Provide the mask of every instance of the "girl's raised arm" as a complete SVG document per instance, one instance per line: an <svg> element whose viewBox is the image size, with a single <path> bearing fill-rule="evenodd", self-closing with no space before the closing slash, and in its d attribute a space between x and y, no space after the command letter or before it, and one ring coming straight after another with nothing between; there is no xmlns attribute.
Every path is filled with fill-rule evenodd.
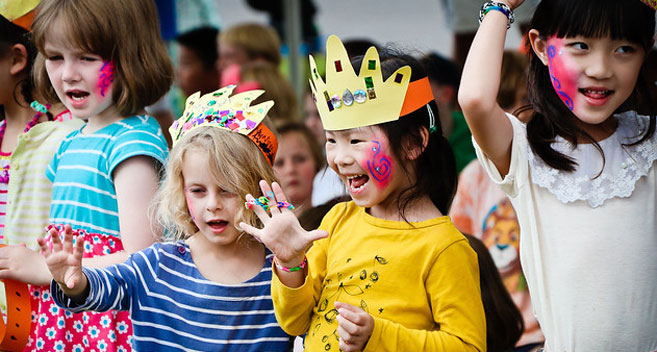
<svg viewBox="0 0 657 352"><path fill-rule="evenodd" d="M512 127L502 108L498 105L497 98L501 77L502 60L508 20L503 12L496 10L490 10L484 17L474 39L466 60L459 89L458 100L473 136L478 144L486 155L496 166L502 176L507 174L510 163L511 144L513 136ZM504 1L512 10L520 5L523 0L509 1Z"/></svg>

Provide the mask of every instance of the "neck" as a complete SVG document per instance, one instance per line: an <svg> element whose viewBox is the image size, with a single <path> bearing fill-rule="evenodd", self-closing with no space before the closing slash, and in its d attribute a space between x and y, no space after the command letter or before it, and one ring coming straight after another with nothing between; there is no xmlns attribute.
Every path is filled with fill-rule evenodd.
<svg viewBox="0 0 657 352"><path fill-rule="evenodd" d="M396 201L397 197L388 197L394 200L384 203L380 203L368 209L371 216L387 220L398 221L419 222L429 220L443 215L436 207L428 196L426 195L414 200L407 206L403 218Z"/></svg>
<svg viewBox="0 0 657 352"><path fill-rule="evenodd" d="M9 103L3 105L4 109L6 123L8 128L20 127L24 128L27 123L32 120L36 112L30 108L28 103L24 102L22 98L20 98L20 104L13 100Z"/></svg>
<svg viewBox="0 0 657 352"><path fill-rule="evenodd" d="M599 124L594 125L585 123L578 119L576 121L577 126L584 130L587 133L597 142L599 142L607 138L612 135L615 131L617 127L617 121L612 115L606 120ZM582 136L578 136L577 143L584 144L588 144L592 143L590 140Z"/></svg>
<svg viewBox="0 0 657 352"><path fill-rule="evenodd" d="M85 134L90 134L110 125L123 119L124 117L120 116L114 105L113 105L96 115L88 118L87 123L82 131Z"/></svg>

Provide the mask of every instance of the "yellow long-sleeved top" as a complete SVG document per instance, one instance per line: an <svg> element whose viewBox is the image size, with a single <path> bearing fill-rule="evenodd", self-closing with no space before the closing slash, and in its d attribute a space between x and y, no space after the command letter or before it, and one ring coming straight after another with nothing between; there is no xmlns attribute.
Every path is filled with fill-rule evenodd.
<svg viewBox="0 0 657 352"><path fill-rule="evenodd" d="M338 301L361 307L375 319L374 329L364 351L486 351L486 324L480 293L477 257L467 241L453 225L448 216L412 223L384 220L373 217L352 202L337 204L323 219L320 229L328 231L329 237L315 242L307 254L308 262L308 273L303 286L293 289L282 284L275 274L272 279L272 295L277 319L285 331L292 335L300 335L307 332L305 347L307 351L338 351L337 312L333 302Z"/></svg>

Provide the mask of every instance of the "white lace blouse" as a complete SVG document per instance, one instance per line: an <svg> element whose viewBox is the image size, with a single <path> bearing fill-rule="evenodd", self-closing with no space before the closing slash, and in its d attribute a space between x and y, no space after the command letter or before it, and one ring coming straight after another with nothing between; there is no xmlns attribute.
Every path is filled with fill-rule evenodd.
<svg viewBox="0 0 657 352"><path fill-rule="evenodd" d="M657 134L638 145L625 146L636 140L647 126L648 118L629 112L617 115L618 127L613 135L599 143L604 152L606 162L603 170L601 154L590 144L581 144L575 149L561 138L552 146L577 160L577 172L562 172L550 168L529 148L525 125L512 115L508 115L514 131L510 169L503 177L475 143L475 148L484 169L509 197L516 211L522 232L520 246L522 267L527 280L535 312L546 338L548 351L657 351L657 173L654 166L657 155Z"/></svg>

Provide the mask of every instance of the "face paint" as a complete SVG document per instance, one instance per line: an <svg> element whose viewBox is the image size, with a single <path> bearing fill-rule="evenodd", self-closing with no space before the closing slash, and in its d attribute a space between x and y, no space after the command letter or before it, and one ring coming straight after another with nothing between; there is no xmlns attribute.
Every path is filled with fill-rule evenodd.
<svg viewBox="0 0 657 352"><path fill-rule="evenodd" d="M187 207L189 211L191 217L194 223L196 224L196 219L193 213L192 207L188 195L188 191L189 190L185 189L185 195ZM197 226L198 228L198 225Z"/></svg>
<svg viewBox="0 0 657 352"><path fill-rule="evenodd" d="M370 146L370 149L367 154L367 158L361 164L369 173L377 188L382 189L386 187L390 182L390 177L392 173L392 168L391 157L387 154L382 145L379 141L373 140Z"/></svg>
<svg viewBox="0 0 657 352"><path fill-rule="evenodd" d="M98 84L97 86L98 90L98 94L104 98L108 90L114 79L114 65L109 61L105 61L99 71L100 73L98 80Z"/></svg>
<svg viewBox="0 0 657 352"><path fill-rule="evenodd" d="M564 47L564 39L551 36L547 41L548 67L553 87L560 98L571 111L575 110L574 98L577 92L577 81L578 75L568 68L573 66L569 64L569 60L567 56L563 55Z"/></svg>

